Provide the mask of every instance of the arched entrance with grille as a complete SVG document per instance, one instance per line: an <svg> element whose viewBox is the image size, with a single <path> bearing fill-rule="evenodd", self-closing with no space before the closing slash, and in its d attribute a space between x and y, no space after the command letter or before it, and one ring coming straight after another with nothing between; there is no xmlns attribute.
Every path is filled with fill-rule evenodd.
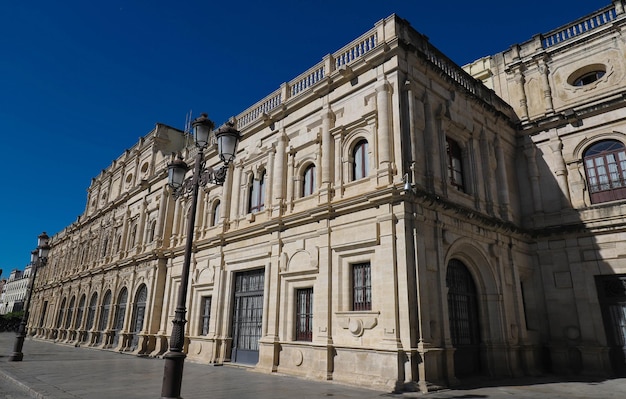
<svg viewBox="0 0 626 399"><path fill-rule="evenodd" d="M135 296L135 300L133 306L132 321L132 325L131 329L133 336L130 350L134 350L137 348L139 341L139 333L142 332L145 315L147 296L147 288L145 284L142 284L138 290Z"/></svg>
<svg viewBox="0 0 626 399"><path fill-rule="evenodd" d="M103 302L102 302L100 315L98 325L98 329L100 333L96 342L99 344L103 342L105 333L107 329L109 315L110 311L111 301L112 294L110 290L107 290L103 298Z"/></svg>
<svg viewBox="0 0 626 399"><path fill-rule="evenodd" d="M119 342L121 332L123 328L126 310L128 297L128 291L126 287L123 287L118 296L117 304L115 312L114 324L113 331L114 329L113 342L113 347L117 346Z"/></svg>
<svg viewBox="0 0 626 399"><path fill-rule="evenodd" d="M478 375L482 373L480 323L477 289L473 279L464 263L457 259L451 259L448 264L446 276L448 311L450 334L452 344L454 348L454 371L457 378Z"/></svg>

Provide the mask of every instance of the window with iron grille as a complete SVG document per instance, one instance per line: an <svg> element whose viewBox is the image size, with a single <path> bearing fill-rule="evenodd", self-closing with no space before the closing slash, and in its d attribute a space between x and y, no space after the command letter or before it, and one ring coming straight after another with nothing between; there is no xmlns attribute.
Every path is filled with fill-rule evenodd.
<svg viewBox="0 0 626 399"><path fill-rule="evenodd" d="M209 325L211 312L212 296L206 296L202 297L201 304L201 318L200 322L201 326L201 335L208 335L209 331Z"/></svg>
<svg viewBox="0 0 626 399"><path fill-rule="evenodd" d="M296 341L312 341L313 302L313 288L296 289Z"/></svg>
<svg viewBox="0 0 626 399"><path fill-rule="evenodd" d="M353 290L352 301L352 311L363 311L372 309L371 296L371 267L369 262L364 263L352 264L352 286Z"/></svg>

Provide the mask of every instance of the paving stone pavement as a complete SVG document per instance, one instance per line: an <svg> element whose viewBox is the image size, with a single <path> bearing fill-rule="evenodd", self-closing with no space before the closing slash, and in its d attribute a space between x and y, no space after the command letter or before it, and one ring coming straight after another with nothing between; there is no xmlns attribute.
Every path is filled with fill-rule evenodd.
<svg viewBox="0 0 626 399"><path fill-rule="evenodd" d="M186 361L184 368L182 395L185 399L232 399L272 399L357 398L361 399L388 398L429 398L445 399L468 398L508 399L517 398L547 399L576 398L621 399L626 398L626 379L565 381L550 377L504 381L484 380L459 389L448 389L426 394L416 393L397 394L360 388L327 381L314 381L288 376L255 372L250 369L230 366L219 367ZM97 399L126 398L132 399L160 398L164 363L161 359L145 358L87 348L81 348L28 338L23 345L24 360L20 362L8 362L8 355L12 352L14 333L0 333L0 398L11 399L37 398L72 399L78 398Z"/></svg>

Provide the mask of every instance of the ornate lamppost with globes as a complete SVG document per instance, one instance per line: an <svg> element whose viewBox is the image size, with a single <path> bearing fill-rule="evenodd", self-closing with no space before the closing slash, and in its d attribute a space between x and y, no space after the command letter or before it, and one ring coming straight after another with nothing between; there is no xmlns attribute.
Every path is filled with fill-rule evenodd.
<svg viewBox="0 0 626 399"><path fill-rule="evenodd" d="M220 185L224 183L229 165L234 160L236 150L240 135L232 122L228 122L214 132L217 143L218 153L223 165L216 170L206 166L203 158L204 150L210 145L210 134L214 127L213 123L204 113L192 122L192 126L195 143L198 151L195 157L193 175L185 180L185 176L189 168L180 155L168 165L168 181L175 198L185 195L191 195L191 205L188 216L186 241L180 285L170 341L169 350L164 356L165 362L161 398L180 398L184 360L186 356L183 351L184 343L184 332L186 309L186 300L188 285L198 194L200 186L205 186L209 183Z"/></svg>
<svg viewBox="0 0 626 399"><path fill-rule="evenodd" d="M38 236L38 244L37 249L31 252L31 271L28 284L26 301L25 302L23 316L16 335L13 352L8 359L10 361L23 361L23 354L22 350L24 341L27 334L26 330L29 314L29 309L34 288L35 277L39 268L44 266L47 264L49 249L50 251L49 236L44 232Z"/></svg>

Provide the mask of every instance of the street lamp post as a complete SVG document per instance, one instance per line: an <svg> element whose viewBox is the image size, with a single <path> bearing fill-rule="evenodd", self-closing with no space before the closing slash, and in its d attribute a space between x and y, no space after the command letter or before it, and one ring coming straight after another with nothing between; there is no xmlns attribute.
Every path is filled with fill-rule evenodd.
<svg viewBox="0 0 626 399"><path fill-rule="evenodd" d="M221 127L214 133L217 141L219 157L225 164L216 170L206 166L203 157L203 152L208 147L210 140L210 134L214 126L213 122L207 118L207 114L203 114L192 122L195 144L198 150L195 159L193 174L190 178L184 179L189 168L180 155L173 162L168 165L168 182L173 191L173 195L177 198L183 195L191 195L191 206L189 210L186 241L180 285L170 341L169 350L164 356L165 362L161 398L180 398L184 360L186 356L183 351L184 345L184 332L186 309L186 302L192 250L194 229L199 187L211 183L220 185L224 183L229 164L234 160L236 149L239 139L239 133L230 122Z"/></svg>
<svg viewBox="0 0 626 399"><path fill-rule="evenodd" d="M34 288L34 283L38 268L46 265L50 246L48 243L50 237L44 232L38 236L38 244L37 249L31 252L31 272L28 285L26 301L25 302L23 316L17 332L13 353L8 358L9 361L23 361L23 354L22 350L24 341L26 336L26 328L28 321L29 313L29 309Z"/></svg>

